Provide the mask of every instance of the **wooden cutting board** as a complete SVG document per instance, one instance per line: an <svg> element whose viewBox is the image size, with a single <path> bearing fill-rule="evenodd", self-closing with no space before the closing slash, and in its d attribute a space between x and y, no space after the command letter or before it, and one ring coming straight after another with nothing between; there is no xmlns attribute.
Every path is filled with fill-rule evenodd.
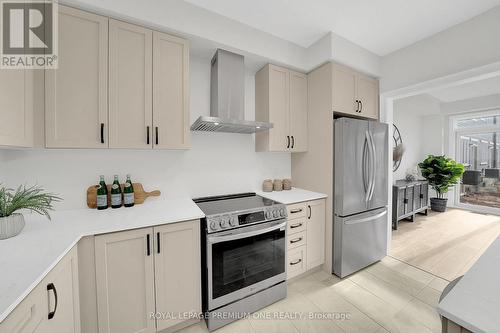
<svg viewBox="0 0 500 333"><path fill-rule="evenodd" d="M133 183L135 204L142 204L148 197L153 196L160 196L161 192L158 190L147 192L144 189L142 183ZM97 191L98 185L94 185L87 189L87 206L92 209L97 209ZM108 206L111 207L111 184L107 184L108 192ZM122 192L123 190L124 184L121 184Z"/></svg>

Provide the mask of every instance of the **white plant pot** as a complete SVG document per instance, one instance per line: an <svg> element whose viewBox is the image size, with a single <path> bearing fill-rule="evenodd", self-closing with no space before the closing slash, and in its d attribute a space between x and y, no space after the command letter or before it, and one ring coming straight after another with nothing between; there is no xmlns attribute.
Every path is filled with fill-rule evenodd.
<svg viewBox="0 0 500 333"><path fill-rule="evenodd" d="M16 236L21 232L25 225L25 221L23 215L18 213L15 213L10 216L6 217L0 217L0 240L5 239Z"/></svg>

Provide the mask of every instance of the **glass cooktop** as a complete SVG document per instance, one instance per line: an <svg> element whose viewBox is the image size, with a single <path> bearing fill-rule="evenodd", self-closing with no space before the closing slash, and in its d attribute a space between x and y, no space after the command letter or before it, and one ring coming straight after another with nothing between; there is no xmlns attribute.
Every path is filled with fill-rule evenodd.
<svg viewBox="0 0 500 333"><path fill-rule="evenodd" d="M278 202L259 196L254 193L242 193L240 194L206 197L193 199L193 200L207 216L226 213L256 209L262 207L262 208L280 204Z"/></svg>

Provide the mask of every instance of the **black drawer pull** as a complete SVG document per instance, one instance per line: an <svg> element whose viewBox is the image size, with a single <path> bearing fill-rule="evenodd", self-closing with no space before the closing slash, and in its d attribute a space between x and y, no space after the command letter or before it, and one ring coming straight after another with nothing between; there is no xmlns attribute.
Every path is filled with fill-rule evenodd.
<svg viewBox="0 0 500 333"><path fill-rule="evenodd" d="M312 209L310 205L308 205L309 213L308 219L311 219L312 215Z"/></svg>
<svg viewBox="0 0 500 333"><path fill-rule="evenodd" d="M158 127L155 127L155 142L157 146L159 143L159 131Z"/></svg>
<svg viewBox="0 0 500 333"><path fill-rule="evenodd" d="M424 198L424 194L420 194L420 198L423 199Z"/></svg>
<svg viewBox="0 0 500 333"><path fill-rule="evenodd" d="M405 203L403 204L408 204L408 200L406 197L403 202Z"/></svg>
<svg viewBox="0 0 500 333"><path fill-rule="evenodd" d="M290 148L290 136L287 136L287 149Z"/></svg>
<svg viewBox="0 0 500 333"><path fill-rule="evenodd" d="M47 290L48 292L52 291L54 294L55 301L54 310L48 313L48 320L50 320L54 317L57 310L58 302L58 297L56 288L54 284L53 283L49 283L47 286Z"/></svg>
<svg viewBox="0 0 500 333"><path fill-rule="evenodd" d="M303 225L303 223L298 223L290 225L290 228L293 229L297 228Z"/></svg>
<svg viewBox="0 0 500 333"><path fill-rule="evenodd" d="M290 240L290 244L292 244L302 241L302 239L304 238L300 237L292 240Z"/></svg>
<svg viewBox="0 0 500 333"><path fill-rule="evenodd" d="M293 134L291 137L292 141L291 148L293 149L294 148L295 140Z"/></svg>
<svg viewBox="0 0 500 333"><path fill-rule="evenodd" d="M297 259L296 261L290 262L290 265L296 265L300 263L301 261L302 263L302 259Z"/></svg>
<svg viewBox="0 0 500 333"><path fill-rule="evenodd" d="M302 212L303 209L301 208L299 209L294 209L289 212L292 214L298 213Z"/></svg>
<svg viewBox="0 0 500 333"><path fill-rule="evenodd" d="M150 143L150 126L147 126L147 145L151 144Z"/></svg>

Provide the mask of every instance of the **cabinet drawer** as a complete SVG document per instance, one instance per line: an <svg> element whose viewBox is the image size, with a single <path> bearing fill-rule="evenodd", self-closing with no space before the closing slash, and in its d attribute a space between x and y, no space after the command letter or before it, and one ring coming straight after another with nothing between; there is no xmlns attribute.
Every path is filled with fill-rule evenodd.
<svg viewBox="0 0 500 333"><path fill-rule="evenodd" d="M305 272L306 270L306 246L301 246L296 248L295 248L288 251L287 262L287 279L292 278Z"/></svg>
<svg viewBox="0 0 500 333"><path fill-rule="evenodd" d="M306 232L304 229L304 231L290 235L288 235L287 240L287 249L289 250L306 244Z"/></svg>
<svg viewBox="0 0 500 333"><path fill-rule="evenodd" d="M287 231L289 236L293 234L301 232L306 230L306 218L299 218L295 219L288 221L287 226Z"/></svg>
<svg viewBox="0 0 500 333"><path fill-rule="evenodd" d="M305 217L306 215L306 204L304 203L299 203L295 204L289 205L287 207L288 219L290 220L298 218Z"/></svg>
<svg viewBox="0 0 500 333"><path fill-rule="evenodd" d="M40 284L18 305L0 325L0 332L19 333L32 333L37 332L39 326L46 320L48 312L47 311L48 304L47 303L47 292L43 289L44 285Z"/></svg>

